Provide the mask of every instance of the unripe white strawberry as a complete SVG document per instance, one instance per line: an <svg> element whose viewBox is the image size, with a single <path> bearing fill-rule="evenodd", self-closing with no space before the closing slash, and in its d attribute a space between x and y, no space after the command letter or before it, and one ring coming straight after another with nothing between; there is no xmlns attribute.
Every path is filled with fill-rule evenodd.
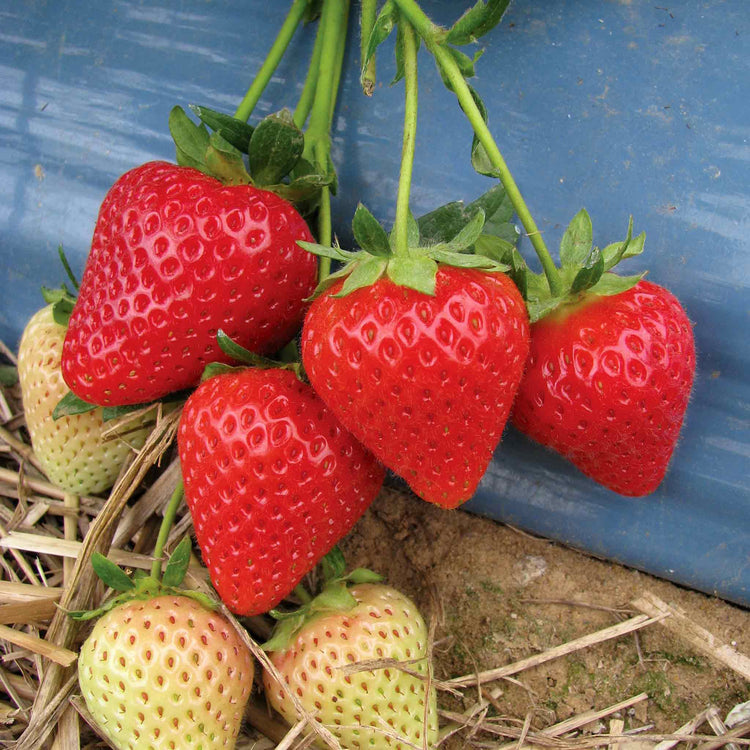
<svg viewBox="0 0 750 750"><path fill-rule="evenodd" d="M191 748L205 750L234 748L253 683L254 667L252 656L237 632L225 618L188 596L167 594L144 600L130 600L113 608L101 617L82 646L78 661L79 684L88 709L101 730L117 749L181 750Z"/></svg>
<svg viewBox="0 0 750 750"><path fill-rule="evenodd" d="M54 321L52 305L48 305L33 315L23 333L18 352L18 373L26 421L34 451L50 481L66 491L81 495L100 493L113 485L130 451L143 445L148 431L144 428L128 431L127 442L117 438L104 440L101 435L106 427L100 409L53 420L52 414L55 407L68 390L61 373L60 362L66 328Z"/></svg>
<svg viewBox="0 0 750 750"><path fill-rule="evenodd" d="M436 747L438 734L435 687L428 688L428 630L416 606L408 597L386 585L364 583L348 589L357 604L344 610L314 615L296 632L286 646L270 652L269 656L288 688L296 695L303 707L335 735L343 748L389 748L406 750L409 746L423 747L426 727L428 749ZM290 697L267 670L263 676L266 694L271 705L292 724L299 719ZM358 662L388 660L385 664L363 671L344 671Z"/></svg>

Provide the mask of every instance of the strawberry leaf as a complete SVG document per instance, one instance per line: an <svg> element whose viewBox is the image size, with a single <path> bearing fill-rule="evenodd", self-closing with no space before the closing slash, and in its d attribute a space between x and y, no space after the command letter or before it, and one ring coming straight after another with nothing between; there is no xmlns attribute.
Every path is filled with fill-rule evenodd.
<svg viewBox="0 0 750 750"><path fill-rule="evenodd" d="M291 112L285 109L264 118L256 127L250 139L248 148L250 171L255 182L260 185L270 185L278 182L291 171L302 155L304 148L304 136L301 130L295 125Z"/></svg>
<svg viewBox="0 0 750 750"><path fill-rule="evenodd" d="M16 385L18 382L18 373L17 368L11 365L0 365L0 386L9 387Z"/></svg>
<svg viewBox="0 0 750 750"><path fill-rule="evenodd" d="M454 47L449 46L445 46L445 48L453 58L465 79L476 75L475 64L478 59L481 55L481 50L473 59L460 50Z"/></svg>
<svg viewBox="0 0 750 750"><path fill-rule="evenodd" d="M135 584L131 579L120 567L103 555L97 552L93 552L91 560L92 566L98 577L109 587L116 591L124 592L129 591L135 588Z"/></svg>
<svg viewBox="0 0 750 750"><path fill-rule="evenodd" d="M581 209L572 219L563 236L560 247L560 259L563 266L573 267L580 266L585 262L591 251L593 242L593 231L591 219L585 209Z"/></svg>
<svg viewBox="0 0 750 750"><path fill-rule="evenodd" d="M461 45L473 42L491 30L498 24L509 4L509 0L488 0L487 4L483 0L479 0L476 4L462 15L449 30L445 40L449 43Z"/></svg>
<svg viewBox="0 0 750 750"><path fill-rule="evenodd" d="M248 153L248 147L254 128L245 122L230 115L213 110L203 106L190 104L190 110L207 126L219 134L242 153Z"/></svg>
<svg viewBox="0 0 750 750"><path fill-rule="evenodd" d="M88 403L77 396L70 390L57 404L54 409L52 415L53 421L62 417L75 415L90 412L97 408L96 405Z"/></svg>
<svg viewBox="0 0 750 750"><path fill-rule="evenodd" d="M438 263L429 257L421 256L408 257L394 257L388 261L387 270L387 275L395 284L407 287L431 296L435 295L436 278Z"/></svg>
<svg viewBox="0 0 750 750"><path fill-rule="evenodd" d="M392 254L388 235L383 227L366 207L360 203L356 208L352 223L352 228L355 240L361 249L375 256L387 257Z"/></svg>
<svg viewBox="0 0 750 750"><path fill-rule="evenodd" d="M170 557L166 565L162 580L163 586L176 587L181 585L187 572L189 566L192 549L190 538L186 535L177 546Z"/></svg>

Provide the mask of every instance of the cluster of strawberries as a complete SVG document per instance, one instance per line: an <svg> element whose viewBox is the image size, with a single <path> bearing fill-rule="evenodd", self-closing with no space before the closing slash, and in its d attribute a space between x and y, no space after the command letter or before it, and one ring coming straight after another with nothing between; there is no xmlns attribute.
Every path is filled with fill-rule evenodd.
<svg viewBox="0 0 750 750"><path fill-rule="evenodd" d="M513 407L513 422L524 432L559 451L597 481L622 494L649 494L664 476L688 400L694 368L692 328L675 297L645 280L615 295L584 294L531 325L522 294L505 273L440 264L432 295L398 284L386 274L345 294L338 278L309 303L317 282L317 259L300 245L313 239L303 219L288 201L251 185L228 186L193 169L155 161L136 168L117 180L102 205L82 282L66 328L53 318L53 306L42 309L27 326L19 350L19 371L28 426L36 452L54 482L77 494L100 492L112 484L127 450L101 439L102 409L53 419L52 412L69 387L84 403L108 408L142 404L188 390L177 436L186 497L200 550L220 599L237 615L255 615L275 608L354 525L381 489L387 468L400 476L424 499L452 509L471 497L491 459ZM116 745L169 732L235 736L253 676L252 660L240 637L210 609L176 593L124 603L100 619L80 656L81 685L93 716ZM420 743L426 728L432 745L437 731L433 693L419 677L394 668L372 670L354 680L338 667L374 658L413 661L426 671L427 639L423 618L403 595L366 578L346 579L339 570L330 588L307 604L284 639L271 642L272 661L280 672L266 674L268 700L293 722L300 703L349 748L364 724ZM303 371L256 356L274 354L300 330ZM255 353L256 366L232 365L221 338ZM146 427L130 425L129 445L144 441Z"/></svg>
<svg viewBox="0 0 750 750"><path fill-rule="evenodd" d="M291 724L304 716L323 747L437 747L438 725L427 628L415 605L366 569L347 572L336 548L380 492L387 470L402 478L420 498L451 510L474 495L508 423L561 454L592 479L619 494L637 496L653 493L665 475L681 427L694 377L695 353L691 324L676 298L657 284L611 273L616 263L641 253L644 235L596 249L589 215L580 211L561 238L559 270L536 238L545 275L530 272L514 245L513 208L503 186L497 185L467 207L455 202L415 220L400 189L395 225L390 235L362 205L353 217L356 252L314 242L306 221L324 203L318 194L336 183L325 157L315 170L306 138L288 113L270 115L253 128L241 119L198 108L198 127L177 106L170 117L179 163L149 162L120 176L102 203L80 288L47 295L50 304L32 318L21 340L18 365L26 419L35 453L51 480L73 494L101 493L112 485L129 450L143 446L149 430L142 413L122 421L120 440L104 440L106 418L164 400L182 404L177 439L182 478L173 499L185 497L201 554L219 600L239 618L271 612L279 621L262 657L266 698ZM180 589L190 555L189 540L174 551L162 577L159 558L151 575L134 580L104 558L94 558L96 572L118 595L84 618L98 618L79 655L79 683L91 716L115 747L233 747L255 676L252 642L219 612L219 603ZM406 15L437 56L464 110L475 109L474 132L484 127L478 96L462 82L474 69L468 57L441 48L413 2L385 3L366 57ZM440 38L443 44L467 44L496 24L508 2L479 3ZM414 89L415 29L399 26L407 88ZM478 171L508 182L508 177L475 142ZM302 582L319 565L323 584L313 597ZM294 595L302 605L291 613L275 609ZM328 117L332 103L322 96L319 110ZM331 258L343 264L331 274L325 269Z"/></svg>

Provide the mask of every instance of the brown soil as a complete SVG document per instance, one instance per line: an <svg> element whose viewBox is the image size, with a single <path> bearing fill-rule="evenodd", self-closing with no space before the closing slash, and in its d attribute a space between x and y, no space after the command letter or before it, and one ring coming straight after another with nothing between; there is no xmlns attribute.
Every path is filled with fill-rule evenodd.
<svg viewBox="0 0 750 750"><path fill-rule="evenodd" d="M442 680L508 664L601 629L637 614L631 603L647 591L684 611L689 620L744 654L750 654L749 612L733 605L529 535L499 523L460 511L445 511L400 491L385 490L342 545L349 566L366 566L383 574L388 582L411 596L435 625L436 676ZM657 623L631 634L584 649L486 686L495 701L490 713L519 720L519 727L530 716L530 731L539 730L590 709L601 709L645 691L648 699L620 713L627 731L641 728L650 733L670 733L708 707L716 705L722 718L734 705L750 700L750 685L735 672L690 646L681 636ZM477 703L477 688L464 690L463 698L440 692L439 703L444 709L462 713ZM465 732L444 744L448 748L470 747ZM610 718L586 728L590 731L608 731ZM698 731L712 733L707 724Z"/></svg>

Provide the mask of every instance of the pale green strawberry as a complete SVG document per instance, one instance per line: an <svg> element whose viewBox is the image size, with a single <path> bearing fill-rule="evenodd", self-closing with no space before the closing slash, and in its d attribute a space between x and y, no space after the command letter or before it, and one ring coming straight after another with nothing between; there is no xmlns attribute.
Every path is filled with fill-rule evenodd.
<svg viewBox="0 0 750 750"><path fill-rule="evenodd" d="M429 666L427 627L415 604L405 595L386 585L365 583L347 589L357 603L349 609L313 615L292 637L286 646L268 653L289 690L295 694L302 706L334 734L344 748L394 748L423 747L426 726L427 748L436 748L438 732L435 690L426 683ZM271 705L291 723L300 719L285 689L265 670L263 677L266 694ZM389 660L385 666L349 673L342 668L375 660Z"/></svg>
<svg viewBox="0 0 750 750"><path fill-rule="evenodd" d="M188 596L167 594L144 600L131 600L110 610L99 619L81 649L78 661L79 684L88 709L100 729L115 747L121 750L163 750L234 748L253 682L254 666L252 656L236 631L226 619Z"/></svg>
<svg viewBox="0 0 750 750"><path fill-rule="evenodd" d="M54 321L52 305L47 305L31 317L23 333L18 352L18 374L27 426L34 451L50 481L66 491L81 495L100 493L113 485L130 451L142 446L148 433L146 428L131 429L120 439L116 437L104 440L101 435L108 426L103 422L101 409L53 420L52 414L55 407L69 389L63 380L60 367L61 354L66 328Z"/></svg>

